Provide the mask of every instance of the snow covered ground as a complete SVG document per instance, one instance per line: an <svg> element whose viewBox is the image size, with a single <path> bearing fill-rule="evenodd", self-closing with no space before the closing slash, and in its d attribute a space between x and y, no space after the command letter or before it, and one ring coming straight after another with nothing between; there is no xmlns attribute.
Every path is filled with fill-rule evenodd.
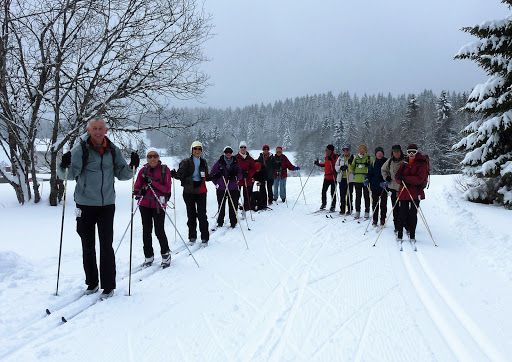
<svg viewBox="0 0 512 362"><path fill-rule="evenodd" d="M288 179L288 204L275 205L272 211L255 214L248 220L250 232L242 222L249 246L247 251L240 229L223 228L212 234L209 247L194 252L200 269L186 251L175 255L170 268L164 270L154 267L135 273L132 278L132 296L127 296L128 280L129 238L125 238L117 254L118 288L112 300L97 303L74 316L90 300L84 299L65 305L84 289L80 242L75 230L73 203L68 201L65 220L60 296L53 296L55 289L61 209L42 204L19 207L9 185L0 185L0 215L2 236L0 246L0 359L8 361L227 361L265 360L316 361L456 361L510 360L512 353L512 237L510 231L511 212L499 207L471 204L461 199L453 186L453 176L434 176L422 207L439 247L435 248L420 220L418 227L418 252L405 243L403 253L398 250L391 225L385 228L376 247L371 247L378 234L372 229L363 237L366 224L311 214L319 205L322 177L312 177L306 187L306 206L302 196L293 211L292 207L300 189L299 177ZM116 182L117 198L115 225L115 245L129 222L131 182ZM137 213L134 226L134 265L143 261L140 217ZM186 237L186 218L180 188L177 184L177 220L180 233ZM208 213L211 218L217 210L212 186L209 193ZM180 247L170 223L165 224L174 251ZM71 317L67 324L60 323L61 316ZM74 185L70 181L68 193L70 200ZM46 317L45 308L50 308L53 313ZM160 251L154 239L155 253Z"/></svg>

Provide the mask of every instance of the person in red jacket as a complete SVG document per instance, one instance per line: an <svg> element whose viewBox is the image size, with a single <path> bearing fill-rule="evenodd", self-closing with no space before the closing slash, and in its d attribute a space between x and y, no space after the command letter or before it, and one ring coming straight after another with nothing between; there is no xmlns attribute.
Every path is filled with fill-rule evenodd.
<svg viewBox="0 0 512 362"><path fill-rule="evenodd" d="M415 234L417 223L417 209L420 203L420 200L425 199L425 195L424 191L425 183L428 177L428 161L426 156L418 152L418 146L415 144L410 144L407 149L407 157L403 162L395 176L396 182L401 186L399 194L400 221L397 238L401 243L403 236L403 229L405 226L408 231L411 242L415 243ZM403 186L402 181L407 187Z"/></svg>
<svg viewBox="0 0 512 362"><path fill-rule="evenodd" d="M245 211L249 210L251 206L250 197L252 193L254 179L253 178L256 171L255 161L250 155L247 151L247 144L245 141L241 141L239 147L239 152L236 157L237 158L237 162L243 173L243 179L239 180L239 186L241 190L241 194L244 200L243 209Z"/></svg>
<svg viewBox="0 0 512 362"><path fill-rule="evenodd" d="M155 233L159 242L162 259L162 266L169 266L171 259L170 251L164 227L165 217L165 211L162 207L166 208L167 198L171 191L171 175L168 167L162 164L157 150L154 148L149 148L146 153L147 162L139 171L134 186L134 194L139 200L139 209L142 221L143 231L143 249L145 257L144 266L150 266L154 259L154 253L152 245L152 230L154 225L155 229ZM154 195L149 187L150 186L154 191Z"/></svg>
<svg viewBox="0 0 512 362"><path fill-rule="evenodd" d="M337 160L338 156L334 151L335 150L334 145L330 144L326 146L325 155L325 161L321 164L318 159L313 163L316 165L324 168L324 178L322 190L322 203L320 209L325 209L327 201L327 197L326 194L329 186L331 190L331 196L332 200L331 204L330 211L334 211L336 204L336 179L335 164Z"/></svg>

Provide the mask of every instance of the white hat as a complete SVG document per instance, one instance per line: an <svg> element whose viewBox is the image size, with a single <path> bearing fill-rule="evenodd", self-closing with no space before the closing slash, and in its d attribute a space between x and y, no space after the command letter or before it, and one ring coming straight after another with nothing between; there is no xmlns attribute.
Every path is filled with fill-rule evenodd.
<svg viewBox="0 0 512 362"><path fill-rule="evenodd" d="M153 147L151 147L147 149L146 153L146 157L152 152L157 153L155 154L159 155L159 153L157 149Z"/></svg>
<svg viewBox="0 0 512 362"><path fill-rule="evenodd" d="M247 146L247 145L246 141L241 141L239 145L239 147L245 146L246 148Z"/></svg>
<svg viewBox="0 0 512 362"><path fill-rule="evenodd" d="M227 152L225 151L227 150L231 150L231 151L233 154L233 150L230 146L226 146L225 148L224 146L223 153Z"/></svg>
<svg viewBox="0 0 512 362"><path fill-rule="evenodd" d="M194 141L191 145L191 151L192 153L192 149L195 147L199 147L203 148L203 147L202 143L198 141Z"/></svg>

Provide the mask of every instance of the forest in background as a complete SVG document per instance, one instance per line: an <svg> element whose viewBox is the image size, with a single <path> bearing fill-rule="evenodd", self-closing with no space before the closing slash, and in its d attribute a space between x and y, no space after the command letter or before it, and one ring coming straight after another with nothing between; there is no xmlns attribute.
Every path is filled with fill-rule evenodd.
<svg viewBox="0 0 512 362"><path fill-rule="evenodd" d="M250 149L259 150L263 144L269 144L273 150L278 145L284 146L285 152L296 151L296 163L306 169L312 168L315 158L322 158L325 146L330 143L334 144L337 152L345 145L350 145L353 153L361 142L367 145L370 153L378 146L383 146L388 157L392 144L401 144L404 150L410 142L418 144L421 151L427 153L431 160L431 174L447 174L460 172L459 164L464 155L450 149L461 137L460 132L470 121L471 114L460 110L467 102L467 93L444 92L436 95L432 90L426 90L416 95L366 95L360 96L346 92L335 95L331 92L276 101L272 104L252 105L240 108L176 108L168 110L169 114L179 115L181 122L185 124L202 120L191 128L170 130L164 132L154 131L147 133L152 146L166 149L169 155L188 156L191 142L197 139L203 142L205 157L211 162L220 155L224 146L229 145L236 149L241 140L247 141Z"/></svg>

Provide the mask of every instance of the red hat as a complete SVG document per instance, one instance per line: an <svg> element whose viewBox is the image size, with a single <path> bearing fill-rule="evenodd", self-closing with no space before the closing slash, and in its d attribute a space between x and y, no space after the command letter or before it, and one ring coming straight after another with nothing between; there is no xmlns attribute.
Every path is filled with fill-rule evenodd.
<svg viewBox="0 0 512 362"><path fill-rule="evenodd" d="M413 144L409 144L407 148L407 150L418 150L418 146L417 145L412 143Z"/></svg>
<svg viewBox="0 0 512 362"><path fill-rule="evenodd" d="M283 147L281 146L276 146L276 150L279 149L281 149L282 151Z"/></svg>
<svg viewBox="0 0 512 362"><path fill-rule="evenodd" d="M269 151L270 148L268 144L264 144L262 147L262 150L268 149Z"/></svg>

